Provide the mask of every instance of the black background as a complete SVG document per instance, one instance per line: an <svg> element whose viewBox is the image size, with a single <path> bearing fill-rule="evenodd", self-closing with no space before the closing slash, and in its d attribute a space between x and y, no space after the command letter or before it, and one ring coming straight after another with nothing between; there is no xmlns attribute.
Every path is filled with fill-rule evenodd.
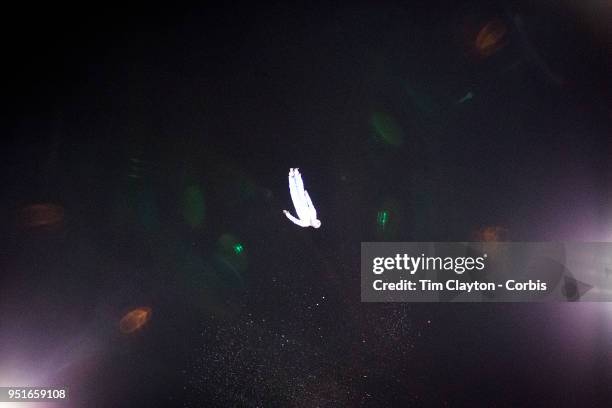
<svg viewBox="0 0 612 408"><path fill-rule="evenodd" d="M457 241L473 239L485 226L501 226L507 240L605 240L611 205L610 7L599 3L435 2L417 2L290 5L286 3L203 7L26 6L5 10L2 28L2 274L0 280L1 357L27 361L50 382L71 386L74 406L566 406L605 406L612 398L612 311L607 304L544 305L538 304L361 304L359 296L359 255L361 241ZM292 209L286 179L289 167L299 167L323 224L320 229L301 229L284 218L282 209ZM63 221L58 228L25 228L18 223L21 209L36 203L52 203L63 208ZM482 56L474 46L479 29L492 20L507 28L497 52ZM196 185L204 197L204 222L194 227L184 221L182 197L186 188ZM144 328L129 335L119 333L118 323L124 313L138 306L150 306L154 314ZM394 118L403 142L389 145L371 125L375 111ZM218 239L229 233L245 247L239 266L223 263ZM382 209L390 214L384 231L376 222Z"/></svg>

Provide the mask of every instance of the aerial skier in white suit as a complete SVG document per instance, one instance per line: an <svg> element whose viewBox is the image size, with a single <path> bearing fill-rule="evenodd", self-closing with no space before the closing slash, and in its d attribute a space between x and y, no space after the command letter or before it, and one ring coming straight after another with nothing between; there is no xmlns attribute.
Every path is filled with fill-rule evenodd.
<svg viewBox="0 0 612 408"><path fill-rule="evenodd" d="M304 188L303 182L300 174L298 168L291 168L289 172L289 185L290 193L298 218L296 218L290 214L288 210L283 210L288 219L297 225L303 227L307 227L311 226L318 229L321 225L321 221L317 219L317 213L315 208L313 205L308 193Z"/></svg>

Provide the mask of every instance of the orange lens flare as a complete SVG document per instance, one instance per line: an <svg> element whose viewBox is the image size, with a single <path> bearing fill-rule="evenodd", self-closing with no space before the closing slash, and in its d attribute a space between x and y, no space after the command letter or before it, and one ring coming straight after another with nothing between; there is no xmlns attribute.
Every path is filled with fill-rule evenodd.
<svg viewBox="0 0 612 408"><path fill-rule="evenodd" d="M483 56L490 56L501 48L504 44L505 37L507 30L506 26L501 21L493 20L484 25L478 33L475 42L475 47L479 54Z"/></svg>
<svg viewBox="0 0 612 408"><path fill-rule="evenodd" d="M503 240L504 236L507 231L508 230L500 226L486 226L474 232L474 237L476 241L487 242L498 242Z"/></svg>
<svg viewBox="0 0 612 408"><path fill-rule="evenodd" d="M51 227L59 225L63 221L64 215L64 209L60 205L52 204L32 204L20 210L19 215L19 222L21 226L34 228L39 227Z"/></svg>
<svg viewBox="0 0 612 408"><path fill-rule="evenodd" d="M121 332L125 334L129 334L134 332L142 328L149 320L152 312L151 308L145 307L139 307L129 312L120 320L119 327Z"/></svg>

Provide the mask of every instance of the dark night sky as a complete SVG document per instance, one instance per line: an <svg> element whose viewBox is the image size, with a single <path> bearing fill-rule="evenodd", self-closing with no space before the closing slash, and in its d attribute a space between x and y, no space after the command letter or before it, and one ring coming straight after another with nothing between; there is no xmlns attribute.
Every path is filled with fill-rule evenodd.
<svg viewBox="0 0 612 408"><path fill-rule="evenodd" d="M359 288L360 241L466 241L487 226L500 226L509 241L612 240L611 147L610 7L594 2L577 6L572 3L437 2L427 4L365 2L333 6L273 4L257 7L76 9L65 7L9 10L3 28L2 166L0 280L0 385L13 381L38 381L70 385L76 407L325 406L604 406L612 402L612 308L606 304L361 304ZM287 169L298 166L324 225L318 230L297 228L281 214L291 203L287 187ZM124 313L144 305L153 311L149 323L131 334L120 333L118 324ZM504 30L489 53L475 47L478 32L491 21ZM379 210L390 214L385 232L376 224ZM242 254L232 252L236 243L244 245Z"/></svg>

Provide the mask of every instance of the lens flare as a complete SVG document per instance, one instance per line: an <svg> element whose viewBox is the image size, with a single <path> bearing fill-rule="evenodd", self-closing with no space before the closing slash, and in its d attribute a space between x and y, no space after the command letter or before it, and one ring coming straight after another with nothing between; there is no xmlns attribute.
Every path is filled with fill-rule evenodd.
<svg viewBox="0 0 612 408"><path fill-rule="evenodd" d="M243 244L237 243L233 245L233 249L235 254L237 255L241 254L244 250Z"/></svg>
<svg viewBox="0 0 612 408"><path fill-rule="evenodd" d="M64 210L62 206L55 204L45 203L43 204L34 204L24 207L19 213L19 225L31 228L50 228L58 226L62 223L64 216Z"/></svg>
<svg viewBox="0 0 612 408"><path fill-rule="evenodd" d="M506 233L508 230L500 226L486 226L481 228L474 232L474 237L475 241L488 242L496 242L503 241Z"/></svg>
<svg viewBox="0 0 612 408"><path fill-rule="evenodd" d="M493 20L488 22L481 28L476 37L474 45L478 53L482 56L490 56L499 50L505 43L505 38L507 30L506 26L500 20Z"/></svg>
<svg viewBox="0 0 612 408"><path fill-rule="evenodd" d="M217 269L227 281L233 284L237 283L242 284L243 279L241 274L248 269L248 256L247 245L236 237L228 233L224 233L218 239L216 255L214 258L214 262Z"/></svg>
<svg viewBox="0 0 612 408"><path fill-rule="evenodd" d="M385 143L392 146L399 146L403 144L404 140L404 133L398 122L391 116L383 112L375 112L371 118L370 123L378 138Z"/></svg>
<svg viewBox="0 0 612 408"><path fill-rule="evenodd" d="M119 324L120 331L125 334L129 334L141 329L150 319L152 311L150 307L140 307L130 311L125 315L124 315Z"/></svg>
<svg viewBox="0 0 612 408"><path fill-rule="evenodd" d="M205 207L204 200L204 196L200 188L196 185L191 185L183 192L183 217L187 224L193 228L196 228L202 225L204 218Z"/></svg>
<svg viewBox="0 0 612 408"><path fill-rule="evenodd" d="M384 230L387 224L389 219L389 215L388 211L384 210L382 210L377 213L377 222L379 227L383 230Z"/></svg>

